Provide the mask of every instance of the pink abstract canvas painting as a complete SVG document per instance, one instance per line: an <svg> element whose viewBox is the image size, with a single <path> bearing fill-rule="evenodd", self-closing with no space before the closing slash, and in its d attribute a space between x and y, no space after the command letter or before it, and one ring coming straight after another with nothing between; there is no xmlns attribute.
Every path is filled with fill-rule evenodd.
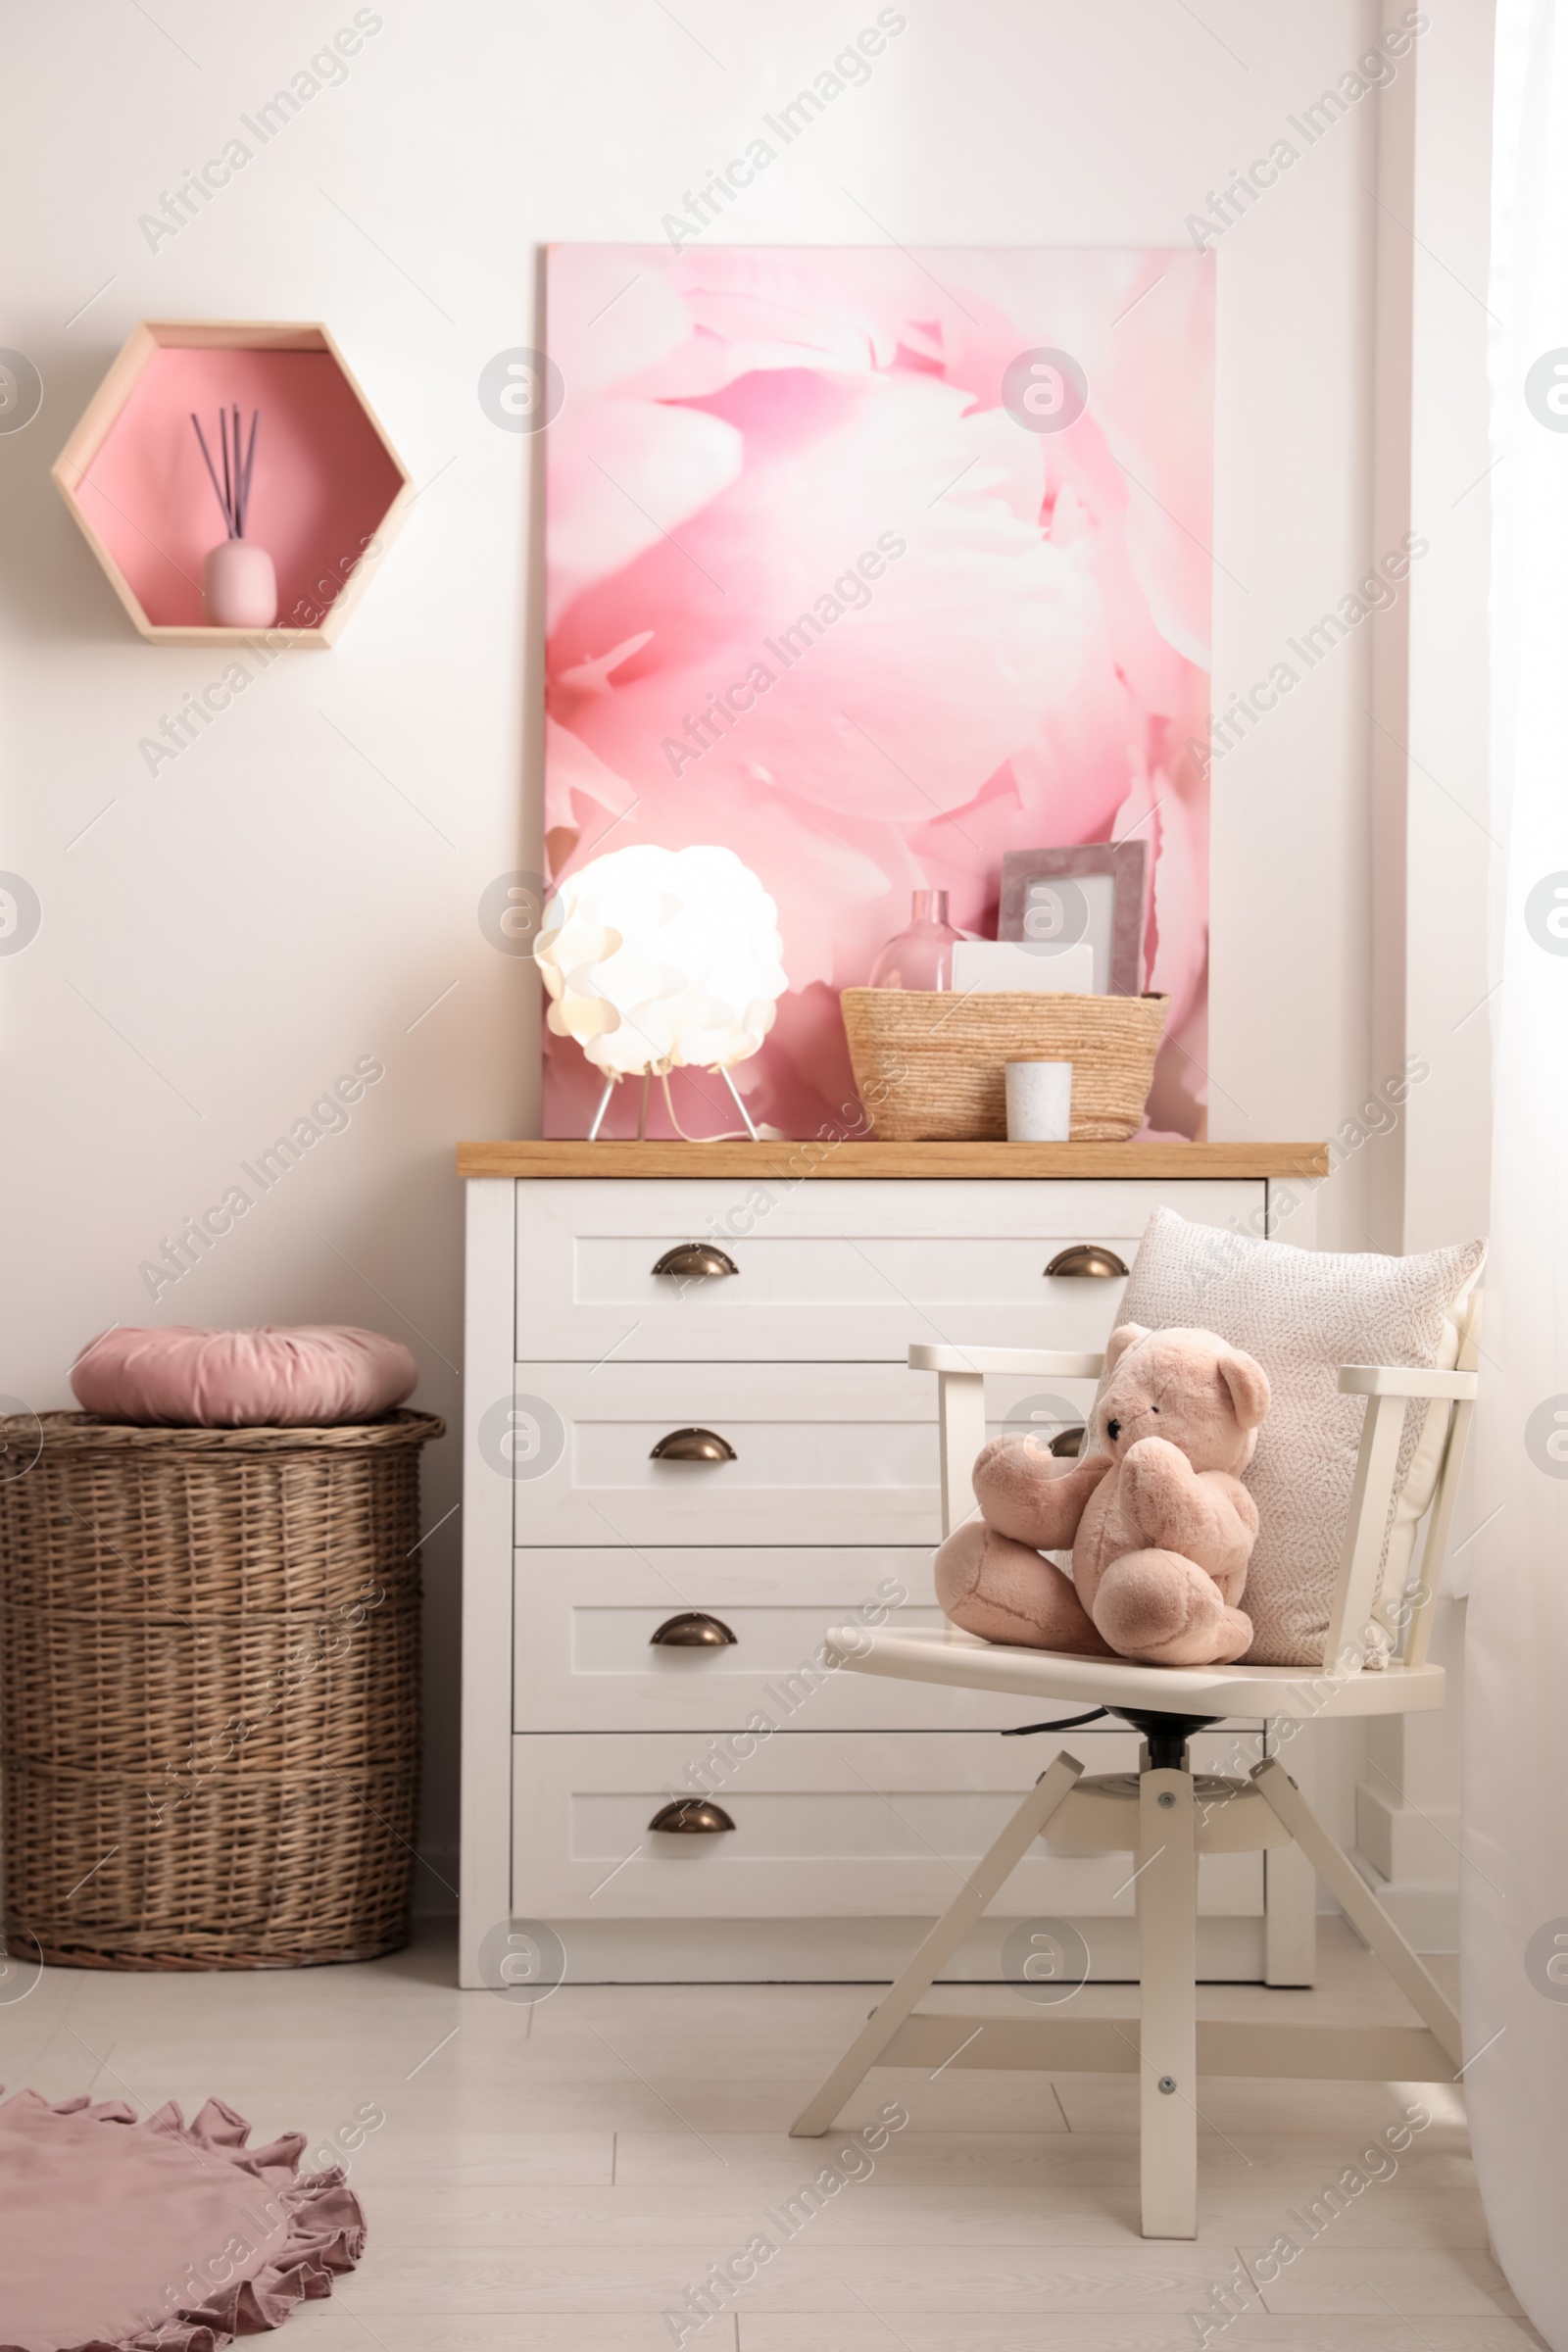
<svg viewBox="0 0 1568 2352"><path fill-rule="evenodd" d="M548 260L548 340L561 397L547 435L548 686L545 823L551 881L632 842L733 849L775 900L789 986L761 1051L734 1072L753 1118L792 1137L842 1129L855 1093L837 999L907 919L911 890L947 889L955 925L994 937L1002 857L1007 850L1141 837L1150 848L1145 984L1172 1000L1148 1123L1156 1132L1203 1134L1207 927L1207 782L1213 322L1212 257L1189 252L556 247ZM546 1036L545 1134L583 1135L601 1086L570 1039ZM732 1123L721 1086L704 1071L675 1078L676 1115L696 1135ZM618 1102L605 1132L625 1133L636 1109Z"/></svg>

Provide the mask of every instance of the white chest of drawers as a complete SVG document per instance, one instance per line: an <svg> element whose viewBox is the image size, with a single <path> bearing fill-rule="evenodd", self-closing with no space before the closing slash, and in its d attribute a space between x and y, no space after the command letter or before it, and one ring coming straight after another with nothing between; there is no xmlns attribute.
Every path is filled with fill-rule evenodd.
<svg viewBox="0 0 1568 2352"><path fill-rule="evenodd" d="M1045 1270L1073 1244L1097 1245L1129 1262L1152 1207L1262 1233L1289 1187L1291 1240L1311 1242L1313 1147L839 1147L520 1144L462 1147L468 1211L465 1508L462 1982L486 1983L511 1921L549 1924L577 1982L882 1977L1047 1759L996 1734L1019 1716L1010 1702L824 1672L818 1653L827 1627L849 1621L937 1623L929 1561L939 1532L934 1382L906 1368L910 1341L1098 1348L1114 1322L1122 1282ZM1053 1857L1045 1846L1018 1871L1010 1912L1089 1923L1097 1975L1131 1967L1133 1909L1121 1857ZM1202 1885L1209 1974L1260 1975L1263 1880L1257 1856L1217 1857ZM1022 1380L990 1386L994 1421L1065 1418L1088 1402L1088 1387L1048 1397ZM676 1798L704 1799L728 1828L672 1836L650 1825ZM1133 1734L1082 1732L1095 1771L1135 1765ZM959 1975L996 1974L1004 1918L954 1964Z"/></svg>

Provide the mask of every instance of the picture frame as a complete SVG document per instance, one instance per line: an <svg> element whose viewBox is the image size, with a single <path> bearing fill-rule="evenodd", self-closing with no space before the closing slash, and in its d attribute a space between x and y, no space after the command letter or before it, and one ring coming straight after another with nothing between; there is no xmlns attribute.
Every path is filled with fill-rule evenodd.
<svg viewBox="0 0 1568 2352"><path fill-rule="evenodd" d="M1087 939L1094 952L1094 993L1132 996L1142 993L1148 868L1148 845L1142 839L1019 850L1003 854L998 940L1025 944L1046 955Z"/></svg>
<svg viewBox="0 0 1568 2352"><path fill-rule="evenodd" d="M1170 1004L1157 1095L1162 1133L1201 1132L1207 969L1209 763L1194 760L1210 710L1215 254L1171 246L711 245L553 243L545 259L545 335L554 382L577 387L539 435L545 494L546 838L552 888L604 847L727 847L774 901L787 986L742 1083L753 1121L803 1138L837 1119L855 1082L841 1004L906 925L913 889L948 893L951 929L996 948L1001 858L1034 844L1145 842L1148 943ZM544 1029L543 1135L580 1138L593 1122L604 1080L573 1038ZM610 419L643 480L692 462L676 539L606 478L600 437ZM1048 415L1052 352L1064 352L1093 392ZM1100 988L1110 991L1111 876L1077 878L1105 899ZM991 468L1032 485L1043 463L1047 490L998 505ZM994 393L973 339L983 315L985 350L1018 376ZM844 319L879 323L845 374ZM1029 946L1029 965L1055 990L1072 964ZM1065 570L1069 514L1093 516ZM888 517L922 518L917 544ZM674 1136L662 1103L651 1132Z"/></svg>

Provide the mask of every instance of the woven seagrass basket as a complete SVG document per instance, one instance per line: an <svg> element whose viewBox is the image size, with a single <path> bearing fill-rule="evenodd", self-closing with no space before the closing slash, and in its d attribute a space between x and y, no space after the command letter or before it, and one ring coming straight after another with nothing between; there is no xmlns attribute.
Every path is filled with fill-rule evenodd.
<svg viewBox="0 0 1568 2352"><path fill-rule="evenodd" d="M0 1419L0 1774L3 1778L4 1925L14 1954L58 1965L127 1969L249 1969L371 1959L407 1942L418 1790L419 1675L418 1461L421 1445L444 1434L441 1419L405 1410L374 1423L327 1428L201 1429L125 1426L64 1411Z"/></svg>
<svg viewBox="0 0 1568 2352"><path fill-rule="evenodd" d="M1169 998L1000 992L967 994L855 988L842 993L841 1003L858 1091L877 1140L1004 1140L1006 1134L1004 1066L1010 1059L1053 1059L1072 1062L1070 1135L1072 1142L1127 1140L1142 1124Z"/></svg>

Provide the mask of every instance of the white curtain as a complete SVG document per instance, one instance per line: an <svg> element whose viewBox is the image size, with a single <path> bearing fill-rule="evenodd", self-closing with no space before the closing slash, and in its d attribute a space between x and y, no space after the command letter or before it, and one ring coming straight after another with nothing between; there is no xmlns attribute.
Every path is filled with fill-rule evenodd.
<svg viewBox="0 0 1568 2352"><path fill-rule="evenodd" d="M1568 2352L1568 0L1498 0L1491 293L1494 532L1492 609L1494 834L1506 846L1494 890L1495 1080L1492 1249L1478 1421L1478 1521L1496 1513L1478 1540L1468 1606L1462 2007L1472 2135L1493 2244L1514 2290L1553 2352Z"/></svg>

